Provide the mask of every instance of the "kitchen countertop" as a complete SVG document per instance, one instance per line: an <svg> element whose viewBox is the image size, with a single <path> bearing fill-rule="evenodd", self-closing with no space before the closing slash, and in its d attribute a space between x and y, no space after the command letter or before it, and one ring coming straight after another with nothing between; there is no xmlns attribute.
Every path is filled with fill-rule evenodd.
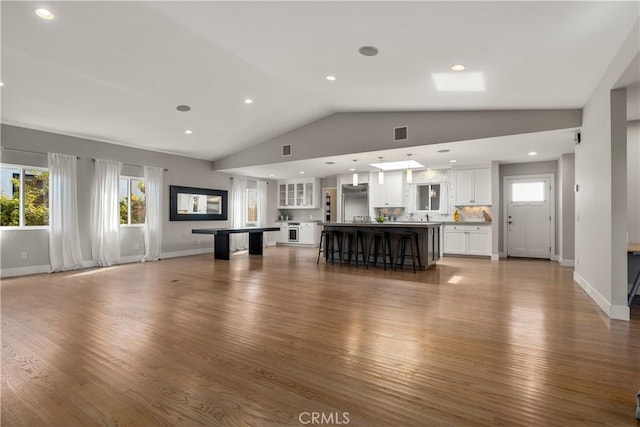
<svg viewBox="0 0 640 427"><path fill-rule="evenodd" d="M323 221L319 220L299 220L292 219L288 220L277 220L274 222L279 223L320 223Z"/></svg>
<svg viewBox="0 0 640 427"><path fill-rule="evenodd" d="M488 225L492 224L491 222L483 221L460 221L456 222L452 221L446 221L442 223L445 225Z"/></svg>
<svg viewBox="0 0 640 427"><path fill-rule="evenodd" d="M368 227L381 227L414 228L425 227L425 228L442 225L442 222L401 222L390 221L382 223L375 222L367 223L356 223L352 222L334 223L325 223L322 225L329 226L345 226Z"/></svg>

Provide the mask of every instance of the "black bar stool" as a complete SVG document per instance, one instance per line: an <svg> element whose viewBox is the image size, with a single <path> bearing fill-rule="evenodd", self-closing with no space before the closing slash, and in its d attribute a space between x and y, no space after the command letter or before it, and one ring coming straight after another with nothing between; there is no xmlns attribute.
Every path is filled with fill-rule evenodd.
<svg viewBox="0 0 640 427"><path fill-rule="evenodd" d="M337 252L341 266L342 264L342 247L340 239L339 232L332 230L326 230L322 229L319 249L317 263L318 265L323 249L325 253L325 257L328 263L329 255L331 258L331 263L334 264L334 256ZM324 242L324 248L323 245L323 240Z"/></svg>
<svg viewBox="0 0 640 427"><path fill-rule="evenodd" d="M362 260L364 265L366 266L366 258L364 250L364 244L363 233L359 231L352 230L342 232L343 253L342 251L343 259L346 254L346 260L347 264L350 264L352 256L352 254L355 258L356 267L358 267L358 259L361 254Z"/></svg>
<svg viewBox="0 0 640 427"><path fill-rule="evenodd" d="M393 257L391 251L391 246L389 232L377 231L372 231L370 234L370 238L367 253L367 260L366 267L368 268L371 263L370 259L373 254L373 267L376 267L378 257L382 256L383 267L386 271L387 257L389 258L389 265L393 267ZM381 245L381 251L378 249ZM372 250L372 245L373 247L373 253Z"/></svg>
<svg viewBox="0 0 640 427"><path fill-rule="evenodd" d="M420 269L421 269L421 262L419 256L419 252L418 238L416 233L400 233L398 236L398 240L396 252L396 260L394 268L395 272L398 266L404 269L404 265L406 253L406 246L408 242L411 255L410 253L414 275L416 272L416 258Z"/></svg>

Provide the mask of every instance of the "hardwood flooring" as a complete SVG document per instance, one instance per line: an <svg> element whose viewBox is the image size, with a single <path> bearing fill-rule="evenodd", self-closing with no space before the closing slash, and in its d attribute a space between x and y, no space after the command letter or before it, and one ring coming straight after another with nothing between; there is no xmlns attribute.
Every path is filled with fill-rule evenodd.
<svg viewBox="0 0 640 427"><path fill-rule="evenodd" d="M286 425L423 426L520 425L524 426L581 425L639 426L634 417L636 392L640 389L640 304L636 298L631 322L609 320L572 280L572 270L551 262L530 260L492 261L446 257L433 270L418 273L316 264L316 249L267 247L264 257L234 255L230 261L213 261L211 254L101 269L13 278L2 281L2 426L181 425L277 426Z"/></svg>

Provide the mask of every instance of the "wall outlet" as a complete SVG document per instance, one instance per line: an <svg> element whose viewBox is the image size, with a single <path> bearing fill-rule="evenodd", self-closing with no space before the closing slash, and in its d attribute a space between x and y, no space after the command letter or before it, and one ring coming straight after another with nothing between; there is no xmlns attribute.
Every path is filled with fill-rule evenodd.
<svg viewBox="0 0 640 427"><path fill-rule="evenodd" d="M23 262L24 261L28 260L28 253L25 251L21 252L20 253L20 258Z"/></svg>

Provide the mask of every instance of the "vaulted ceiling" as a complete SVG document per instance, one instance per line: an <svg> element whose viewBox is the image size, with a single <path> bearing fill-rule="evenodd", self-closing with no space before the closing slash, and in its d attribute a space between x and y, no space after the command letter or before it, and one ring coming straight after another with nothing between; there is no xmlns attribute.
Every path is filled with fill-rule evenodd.
<svg viewBox="0 0 640 427"><path fill-rule="evenodd" d="M40 2L1 2L2 64L2 122L144 148L215 160L335 112L577 108L582 107L639 15L637 2L80 2L47 2L47 6L56 17L45 22L33 13ZM463 73L481 78L485 87L471 91L437 91L432 73L452 74L450 66L459 62L468 66ZM368 57L358 54L359 47L367 45L378 47L379 55ZM191 105L191 112L177 112L178 104ZM327 81L326 75L335 75L336 81ZM245 98L253 98L254 104L244 104Z"/></svg>

